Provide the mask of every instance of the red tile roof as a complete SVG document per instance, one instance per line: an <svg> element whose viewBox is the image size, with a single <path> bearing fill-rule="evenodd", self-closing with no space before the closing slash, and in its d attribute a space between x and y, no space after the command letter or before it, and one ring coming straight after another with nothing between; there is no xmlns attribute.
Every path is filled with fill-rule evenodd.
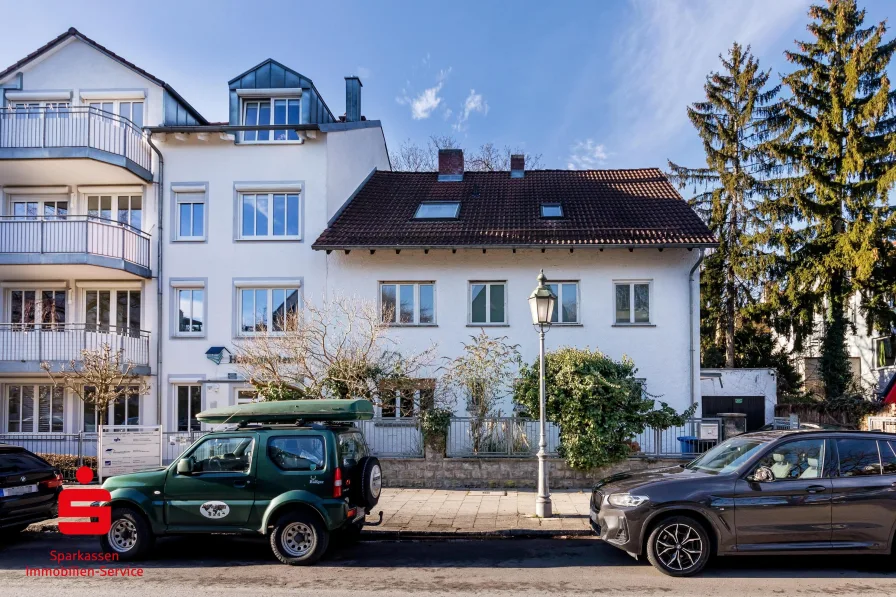
<svg viewBox="0 0 896 597"><path fill-rule="evenodd" d="M392 248L534 247L557 248L588 247L712 247L718 241L658 168L626 170L526 170L524 178L511 178L509 172L465 172L462 182L440 182L436 172L421 173L376 171L356 192L313 245L313 249ZM460 201L459 218L452 220L415 220L413 216L422 201ZM563 207L563 218L541 218L541 203L560 203Z"/></svg>

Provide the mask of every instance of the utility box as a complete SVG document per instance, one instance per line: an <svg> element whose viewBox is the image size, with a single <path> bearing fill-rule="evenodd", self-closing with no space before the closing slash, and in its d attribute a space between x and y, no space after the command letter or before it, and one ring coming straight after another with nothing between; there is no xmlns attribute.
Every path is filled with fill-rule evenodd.
<svg viewBox="0 0 896 597"><path fill-rule="evenodd" d="M718 413L716 416L722 419L723 435L725 439L746 433L747 427L747 415L743 413Z"/></svg>

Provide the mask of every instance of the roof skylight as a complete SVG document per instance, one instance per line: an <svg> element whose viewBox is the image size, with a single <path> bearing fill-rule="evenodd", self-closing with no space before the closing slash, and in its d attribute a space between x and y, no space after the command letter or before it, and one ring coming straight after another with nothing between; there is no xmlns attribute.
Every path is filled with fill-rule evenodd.
<svg viewBox="0 0 896 597"><path fill-rule="evenodd" d="M419 205L414 217L416 219L456 219L458 215L460 206L460 202L424 202Z"/></svg>
<svg viewBox="0 0 896 597"><path fill-rule="evenodd" d="M561 203L542 203L541 206L541 216L545 218L563 218L563 211Z"/></svg>

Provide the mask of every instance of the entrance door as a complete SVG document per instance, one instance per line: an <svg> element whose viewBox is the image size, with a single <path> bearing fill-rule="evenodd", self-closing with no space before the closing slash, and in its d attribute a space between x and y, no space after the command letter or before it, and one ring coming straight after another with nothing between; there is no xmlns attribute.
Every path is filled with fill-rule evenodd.
<svg viewBox="0 0 896 597"><path fill-rule="evenodd" d="M197 444L193 450L182 455L192 464L192 473L188 475L177 474L176 467L169 469L164 491L165 514L168 527L178 527L182 530L207 526L240 527L246 525L253 507L255 494L254 476L257 463L255 446L257 442L254 433L245 435L220 437L208 436Z"/></svg>
<svg viewBox="0 0 896 597"><path fill-rule="evenodd" d="M738 551L750 551L780 549L822 549L830 547L832 532L832 483L826 464L831 455L830 441L819 438L789 441L776 445L766 452L749 473L753 473L760 466L769 467L775 479L767 483L739 479L735 485L735 519Z"/></svg>
<svg viewBox="0 0 896 597"><path fill-rule="evenodd" d="M765 398L761 396L702 396L702 413L704 418L717 417L719 413L741 413L747 415L746 425L748 431L754 431L765 425Z"/></svg>

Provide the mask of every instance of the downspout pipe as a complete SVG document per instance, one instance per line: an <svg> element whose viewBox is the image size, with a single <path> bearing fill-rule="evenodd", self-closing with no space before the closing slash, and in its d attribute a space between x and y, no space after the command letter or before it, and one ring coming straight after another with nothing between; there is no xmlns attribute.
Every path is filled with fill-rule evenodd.
<svg viewBox="0 0 896 597"><path fill-rule="evenodd" d="M157 417L158 425L163 425L162 406L162 341L163 291L163 278L162 273L163 249L164 175L164 161L162 153L152 141L152 131L148 131L147 142L158 157L159 164L157 202L158 222L157 281L157 379L156 387Z"/></svg>
<svg viewBox="0 0 896 597"><path fill-rule="evenodd" d="M699 328L696 334L694 330L695 320L695 312L699 313L700 306L698 301L695 307L694 298L695 275L706 256L703 248L698 248L698 259L689 271L689 343L690 397L692 406L697 403L695 377L696 373L695 368L695 359L698 358L696 337L699 337ZM699 300L699 291L697 295Z"/></svg>

